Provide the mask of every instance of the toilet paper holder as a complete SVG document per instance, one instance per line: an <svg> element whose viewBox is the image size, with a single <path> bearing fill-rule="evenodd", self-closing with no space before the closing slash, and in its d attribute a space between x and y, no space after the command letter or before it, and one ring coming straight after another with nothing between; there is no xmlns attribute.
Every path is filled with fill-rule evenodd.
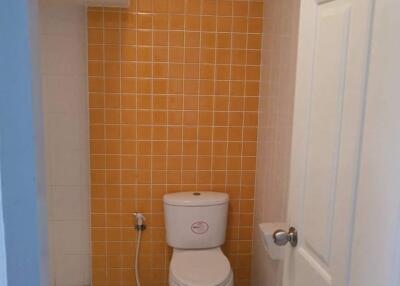
<svg viewBox="0 0 400 286"><path fill-rule="evenodd" d="M283 260L285 253L285 248L276 244L275 241L274 234L277 230L286 229L287 229L287 224L285 223L260 223L259 228L262 239L263 244L266 251L269 256L272 260Z"/></svg>

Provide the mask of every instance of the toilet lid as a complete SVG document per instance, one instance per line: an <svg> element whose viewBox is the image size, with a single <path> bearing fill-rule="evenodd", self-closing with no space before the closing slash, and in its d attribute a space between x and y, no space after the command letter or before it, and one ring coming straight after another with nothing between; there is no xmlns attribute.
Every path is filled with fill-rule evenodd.
<svg viewBox="0 0 400 286"><path fill-rule="evenodd" d="M172 278L182 285L189 286L211 286L224 285L226 281L230 278L231 270L230 264L227 258L222 252L220 248L214 248L216 249L194 250L174 250L173 256L171 260L170 273L173 277Z"/></svg>

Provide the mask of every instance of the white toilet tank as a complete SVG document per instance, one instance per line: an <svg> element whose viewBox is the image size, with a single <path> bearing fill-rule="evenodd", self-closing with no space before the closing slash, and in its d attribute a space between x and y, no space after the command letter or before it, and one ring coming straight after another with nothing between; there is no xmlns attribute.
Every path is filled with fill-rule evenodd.
<svg viewBox="0 0 400 286"><path fill-rule="evenodd" d="M167 243L172 247L180 249L201 249L218 247L224 243L226 230L229 198L228 194L216 192L178 192L164 195L164 207Z"/></svg>

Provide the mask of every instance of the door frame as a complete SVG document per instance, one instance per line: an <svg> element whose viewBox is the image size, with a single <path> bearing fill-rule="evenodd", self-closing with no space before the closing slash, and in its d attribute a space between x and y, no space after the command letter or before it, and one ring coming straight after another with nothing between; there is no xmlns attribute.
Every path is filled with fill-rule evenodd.
<svg viewBox="0 0 400 286"><path fill-rule="evenodd" d="M7 271L6 250L5 237L4 220L3 211L2 192L2 188L1 167L0 170L0 285L7 285ZM1 149L1 133L0 135L0 151ZM1 155L0 157L0 167L1 165Z"/></svg>
<svg viewBox="0 0 400 286"><path fill-rule="evenodd" d="M19 1L6 1L0 10L0 34L5 44L0 45L0 136L1 140L0 151L0 186L1 204L4 232L4 240L0 239L0 253L5 252L0 265L0 285L21 285L44 286L48 285L47 262L47 208L45 197L43 144L40 94L38 36L37 30L38 4L37 0L21 0Z"/></svg>

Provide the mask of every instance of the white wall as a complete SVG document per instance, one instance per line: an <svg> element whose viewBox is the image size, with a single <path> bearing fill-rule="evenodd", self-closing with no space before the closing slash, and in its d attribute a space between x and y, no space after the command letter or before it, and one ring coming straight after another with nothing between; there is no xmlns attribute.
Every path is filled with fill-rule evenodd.
<svg viewBox="0 0 400 286"><path fill-rule="evenodd" d="M68 1L42 0L40 4L41 38L41 54L43 103L45 128L47 179L49 219L50 258L52 286L78 286L90 284L90 249L89 216L88 116L87 82L86 33L86 8L77 1Z"/></svg>
<svg viewBox="0 0 400 286"><path fill-rule="evenodd" d="M288 190L292 123L294 96L296 62L297 44L298 20L300 0L265 0L264 5L264 16L262 62L262 72L260 85L260 96L256 182L253 256L252 261L252 286L277 286L281 284L282 264L270 260L263 247L257 225L262 222L282 222L286 220L286 210Z"/></svg>

